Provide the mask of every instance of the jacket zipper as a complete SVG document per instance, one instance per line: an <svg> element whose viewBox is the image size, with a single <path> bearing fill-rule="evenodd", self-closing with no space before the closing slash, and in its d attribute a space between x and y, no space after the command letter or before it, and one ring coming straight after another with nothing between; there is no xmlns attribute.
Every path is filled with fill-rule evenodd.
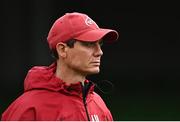
<svg viewBox="0 0 180 122"><path fill-rule="evenodd" d="M85 85L84 87L81 83L82 87L82 92L83 102L86 114L88 121L90 121L90 119L87 107L86 96L86 91L87 93L86 89L87 90Z"/></svg>

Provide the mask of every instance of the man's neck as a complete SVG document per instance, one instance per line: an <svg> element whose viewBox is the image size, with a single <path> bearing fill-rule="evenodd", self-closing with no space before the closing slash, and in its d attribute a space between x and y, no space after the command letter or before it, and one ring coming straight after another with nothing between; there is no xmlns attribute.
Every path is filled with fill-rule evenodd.
<svg viewBox="0 0 180 122"><path fill-rule="evenodd" d="M60 78L62 80L67 84L75 83L79 82L83 82L81 83L84 84L84 82L86 78L86 77L79 73L74 71L75 70L73 70L61 65L60 63L57 63L56 74L55 72L56 77Z"/></svg>

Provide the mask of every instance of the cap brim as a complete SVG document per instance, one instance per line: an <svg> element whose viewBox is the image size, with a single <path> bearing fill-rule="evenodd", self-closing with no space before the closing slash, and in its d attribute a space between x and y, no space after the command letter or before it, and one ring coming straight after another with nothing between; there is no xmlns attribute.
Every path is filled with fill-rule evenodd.
<svg viewBox="0 0 180 122"><path fill-rule="evenodd" d="M93 42L97 41L101 39L109 42L113 42L117 40L119 36L118 32L114 30L108 29L96 29L98 30L94 30L88 31L84 33L79 35L80 36L75 37L75 39L83 41L92 42Z"/></svg>

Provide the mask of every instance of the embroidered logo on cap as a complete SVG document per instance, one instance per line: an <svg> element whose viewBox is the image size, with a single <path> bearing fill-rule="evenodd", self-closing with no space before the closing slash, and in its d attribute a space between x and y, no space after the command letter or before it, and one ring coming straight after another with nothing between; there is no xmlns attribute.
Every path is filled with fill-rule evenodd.
<svg viewBox="0 0 180 122"><path fill-rule="evenodd" d="M98 26L91 18L87 17L85 21L86 25L91 26L93 23L98 29Z"/></svg>

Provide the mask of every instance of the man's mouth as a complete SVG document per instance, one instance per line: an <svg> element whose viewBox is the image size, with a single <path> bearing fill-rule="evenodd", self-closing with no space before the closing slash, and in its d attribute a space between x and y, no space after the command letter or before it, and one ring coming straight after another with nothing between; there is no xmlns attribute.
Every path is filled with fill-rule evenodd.
<svg viewBox="0 0 180 122"><path fill-rule="evenodd" d="M91 62L91 64L98 66L100 66L100 61L95 61Z"/></svg>

